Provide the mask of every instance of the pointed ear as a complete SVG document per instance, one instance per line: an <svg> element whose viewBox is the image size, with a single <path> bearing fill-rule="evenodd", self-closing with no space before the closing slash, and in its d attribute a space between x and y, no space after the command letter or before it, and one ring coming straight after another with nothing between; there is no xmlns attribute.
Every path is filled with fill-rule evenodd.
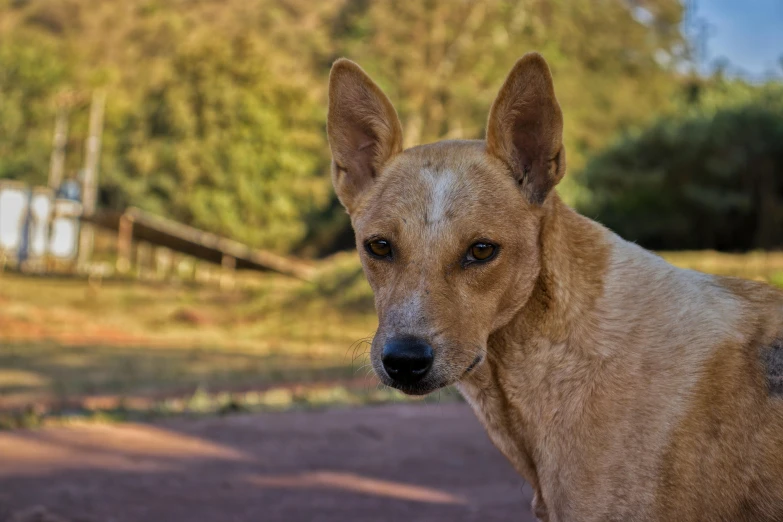
<svg viewBox="0 0 783 522"><path fill-rule="evenodd" d="M530 201L535 204L542 204L553 187L561 180L565 173L565 152L562 142L563 120L561 111L555 96L551 74L543 57L537 53L528 53L518 60L508 76L491 108L487 129L487 151L505 162L510 168L513 175Z"/></svg>
<svg viewBox="0 0 783 522"><path fill-rule="evenodd" d="M332 179L338 198L350 213L360 201L362 193L373 183L383 165L394 155L402 151L402 128L394 108L384 93L357 64L346 59L339 59L333 64L330 75L327 132L333 158L332 165Z"/></svg>

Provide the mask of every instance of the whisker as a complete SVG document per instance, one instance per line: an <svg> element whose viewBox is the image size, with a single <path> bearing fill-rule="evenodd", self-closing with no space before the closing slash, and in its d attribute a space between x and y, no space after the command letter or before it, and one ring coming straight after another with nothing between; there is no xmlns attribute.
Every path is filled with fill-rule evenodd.
<svg viewBox="0 0 783 522"><path fill-rule="evenodd" d="M369 372L365 371L365 377L370 376L373 370L371 361L367 363L362 365L356 369L353 373L354 376L362 370L370 370Z"/></svg>
<svg viewBox="0 0 783 522"><path fill-rule="evenodd" d="M345 356L348 357L348 352L353 351L354 357L357 350L364 344L371 344L372 340L372 337L365 337L355 341L351 344L346 352Z"/></svg>

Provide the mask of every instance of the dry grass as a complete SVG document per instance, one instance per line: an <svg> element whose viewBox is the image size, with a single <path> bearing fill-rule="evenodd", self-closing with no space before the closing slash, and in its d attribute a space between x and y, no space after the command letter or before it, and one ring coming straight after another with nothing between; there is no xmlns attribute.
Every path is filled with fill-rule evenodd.
<svg viewBox="0 0 783 522"><path fill-rule="evenodd" d="M369 290L364 288L359 268L343 255L324 266L324 274L313 284L275 276L255 275L237 285L236 290L224 291L213 285L158 284L108 280L97 286L76 278L25 277L7 273L0 276L0 410L17 410L33 403L43 410L63 410L90 402L104 404L147 404L175 397L191 399L197 389L203 398L207 392L232 391L231 401L240 400L251 391L269 391L283 384L313 383L312 390L299 391L291 400L322 401L316 398L325 384L350 383L369 398L376 395L375 384L366 380L367 342L375 329L376 321ZM245 402L259 399L248 395Z"/></svg>
<svg viewBox="0 0 783 522"><path fill-rule="evenodd" d="M315 284L275 276L259 275L245 276L235 290L223 291L215 286L105 281L99 287L77 278L35 278L5 273L0 279L0 410L21 412L4 424L18 425L39 422L42 413L97 412L157 411L161 413L187 411L210 412L262 407L287 408L299 405L348 404L365 401L402 399L395 393L377 388L373 380L367 380L367 341L377 327L371 293L354 254L342 254L324 263ZM720 254L711 252L674 252L661 255L682 267L773 282L783 287L783 253Z"/></svg>
<svg viewBox="0 0 783 522"><path fill-rule="evenodd" d="M664 252L660 254L671 263L681 267L719 275L739 277L769 282L783 288L783 252L768 252L758 251L745 254L731 254L708 251L683 251L681 252Z"/></svg>

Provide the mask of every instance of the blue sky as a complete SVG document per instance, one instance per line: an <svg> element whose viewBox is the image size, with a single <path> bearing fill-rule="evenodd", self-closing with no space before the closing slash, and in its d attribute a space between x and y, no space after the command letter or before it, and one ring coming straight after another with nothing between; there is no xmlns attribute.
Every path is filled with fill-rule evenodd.
<svg viewBox="0 0 783 522"><path fill-rule="evenodd" d="M702 61L702 66L709 70L715 59L726 58L731 64L730 71L739 73L754 79L761 79L771 71L778 77L783 76L783 71L777 60L783 55L783 0L695 0L690 2L694 7L695 17L707 23L707 36L706 55Z"/></svg>

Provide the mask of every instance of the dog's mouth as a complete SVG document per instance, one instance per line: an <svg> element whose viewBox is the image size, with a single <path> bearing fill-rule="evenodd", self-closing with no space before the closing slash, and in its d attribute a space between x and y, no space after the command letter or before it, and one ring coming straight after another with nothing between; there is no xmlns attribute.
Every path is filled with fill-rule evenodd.
<svg viewBox="0 0 783 522"><path fill-rule="evenodd" d="M376 372L383 384L400 391L407 395L416 396L423 396L445 387L466 377L478 367L483 362L484 358L483 354L479 353L467 368L458 378L451 380L444 380L436 379L429 375L419 382L412 384L400 382L393 379L382 369L376 369Z"/></svg>
<svg viewBox="0 0 783 522"><path fill-rule="evenodd" d="M385 384L391 387L398 390L407 395L414 396L423 396L433 392L445 386L446 385L428 385L423 383L415 385L405 385L391 381Z"/></svg>
<svg viewBox="0 0 783 522"><path fill-rule="evenodd" d="M474 360L473 361L465 371L462 376L463 378L469 374L472 371L483 361L483 357L481 354L477 354Z"/></svg>

